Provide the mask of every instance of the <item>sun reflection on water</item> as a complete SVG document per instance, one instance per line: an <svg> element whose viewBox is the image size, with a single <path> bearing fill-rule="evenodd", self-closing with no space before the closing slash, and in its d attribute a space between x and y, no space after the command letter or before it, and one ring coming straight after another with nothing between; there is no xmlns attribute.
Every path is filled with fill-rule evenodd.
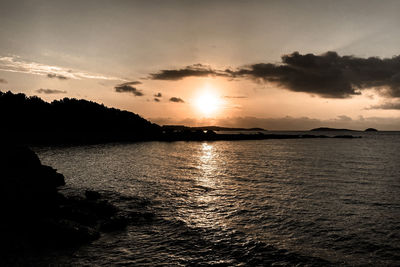
<svg viewBox="0 0 400 267"><path fill-rule="evenodd" d="M218 228L224 224L222 219L216 211L218 210L221 202L218 185L219 176L218 178L218 152L213 144L206 143L202 143L198 149L198 158L197 156L198 172L195 178L193 177L195 183L192 193L190 197L193 202L193 208L187 211L188 218L191 224L197 227L205 227Z"/></svg>
<svg viewBox="0 0 400 267"><path fill-rule="evenodd" d="M216 157L213 145L207 143L203 143L201 149L199 160L200 160L199 164L199 168L201 171L201 175L198 180L201 184L202 186L209 187L214 187L215 185L216 172L217 168L215 158Z"/></svg>

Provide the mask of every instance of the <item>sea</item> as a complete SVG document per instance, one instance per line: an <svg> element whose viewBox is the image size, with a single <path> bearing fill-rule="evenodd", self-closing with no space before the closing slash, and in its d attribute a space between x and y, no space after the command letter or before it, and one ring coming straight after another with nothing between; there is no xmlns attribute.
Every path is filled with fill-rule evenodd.
<svg viewBox="0 0 400 267"><path fill-rule="evenodd" d="M346 139L334 138L231 141L200 141L115 143L81 146L57 147L33 147L43 164L52 166L65 176L66 186L62 189L66 192L92 190L100 192L123 211L139 207L154 215L151 221L131 223L125 230L102 234L100 238L65 254L48 256L43 262L50 265L145 266L400 266L400 132L303 132L309 134L341 135L349 134L363 138ZM302 132L267 132L274 133L297 134Z"/></svg>

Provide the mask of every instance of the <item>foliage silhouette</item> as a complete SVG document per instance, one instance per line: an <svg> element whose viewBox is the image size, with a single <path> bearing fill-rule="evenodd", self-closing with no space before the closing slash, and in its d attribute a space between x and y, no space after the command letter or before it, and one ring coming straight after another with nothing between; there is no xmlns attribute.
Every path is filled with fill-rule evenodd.
<svg viewBox="0 0 400 267"><path fill-rule="evenodd" d="M80 100L73 98L66 98L48 103L36 96L28 97L23 93L14 94L10 91L5 93L0 92L1 136L20 143L42 143L46 144L61 143L92 143L122 141L137 141L158 139L158 137L161 132L161 127L148 121L134 113L113 108L109 108L101 104L85 100Z"/></svg>

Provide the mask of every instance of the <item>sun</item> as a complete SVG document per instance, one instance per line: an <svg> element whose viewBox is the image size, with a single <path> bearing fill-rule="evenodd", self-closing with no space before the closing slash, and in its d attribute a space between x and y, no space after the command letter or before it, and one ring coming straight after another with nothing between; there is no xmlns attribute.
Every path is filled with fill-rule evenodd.
<svg viewBox="0 0 400 267"><path fill-rule="evenodd" d="M208 92L203 92L196 98L195 103L196 106L201 113L206 116L210 116L216 113L220 107L221 103L219 97L212 93Z"/></svg>

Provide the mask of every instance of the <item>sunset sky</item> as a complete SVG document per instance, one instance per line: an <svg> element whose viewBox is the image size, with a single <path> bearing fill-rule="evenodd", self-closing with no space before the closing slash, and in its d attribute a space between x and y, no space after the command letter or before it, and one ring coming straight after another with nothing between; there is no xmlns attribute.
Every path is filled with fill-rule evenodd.
<svg viewBox="0 0 400 267"><path fill-rule="evenodd" d="M213 125L240 127L261 127L273 130L299 130L322 126L361 129L373 127L383 130L400 130L400 1L135 1L112 0L62 1L15 1L1 0L0 5L0 90L39 96L47 101L66 97L83 98L121 109L132 111L158 124Z"/></svg>

